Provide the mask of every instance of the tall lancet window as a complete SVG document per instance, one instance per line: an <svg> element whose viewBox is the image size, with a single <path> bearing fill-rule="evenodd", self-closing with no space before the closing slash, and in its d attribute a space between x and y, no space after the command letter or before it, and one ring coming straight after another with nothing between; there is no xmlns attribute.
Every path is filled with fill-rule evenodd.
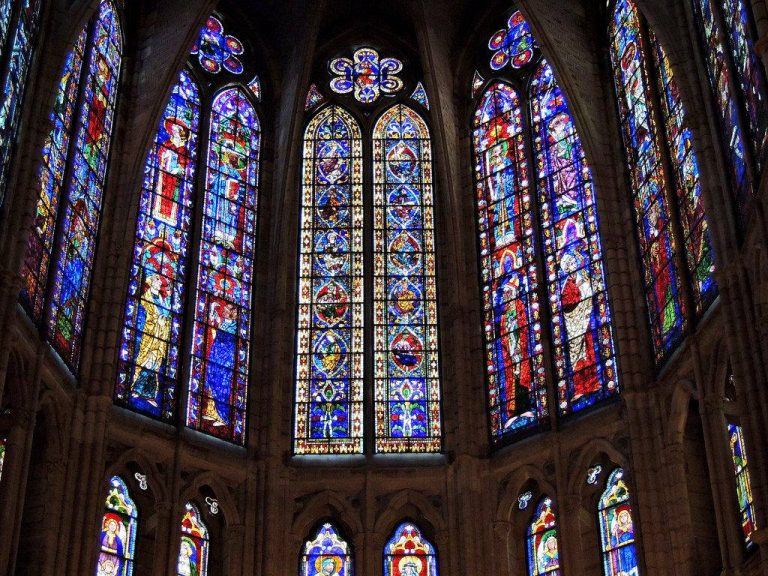
<svg viewBox="0 0 768 576"><path fill-rule="evenodd" d="M625 482L623 469L617 468L611 474L606 482L605 488L598 503L598 515L604 572L604 576L640 576L640 572L636 545L634 519L629 490Z"/></svg>
<svg viewBox="0 0 768 576"><path fill-rule="evenodd" d="M33 230L27 248L22 272L23 284L20 298L35 322L43 324L47 339L69 367L76 371L80 357L80 350L101 213L103 187L106 180L114 113L120 75L122 36L118 14L110 1L103 0L92 20L75 40L75 45L67 56L52 115L52 127L44 145L40 176L41 187L37 203Z"/></svg>
<svg viewBox="0 0 768 576"><path fill-rule="evenodd" d="M692 0L693 8L713 99L717 108L723 147L728 162L737 214L743 226L746 222L748 205L759 185L759 175L765 163L767 149L765 140L768 135L768 104L766 100L766 82L761 63L755 50L755 35L750 3L743 0Z"/></svg>
<svg viewBox="0 0 768 576"><path fill-rule="evenodd" d="M736 424L728 423L727 428L735 481L743 539L747 547L753 547L752 535L757 528L749 465L742 427Z"/></svg>
<svg viewBox="0 0 768 576"><path fill-rule="evenodd" d="M610 25L610 50L620 114L627 169L630 175L637 236L640 249L646 298L654 351L657 361L663 360L681 341L687 328L702 315L718 294L713 275L714 265L710 236L703 209L698 164L678 87L668 60L660 44L648 29L632 0L617 0ZM654 104L660 102L660 109Z"/></svg>
<svg viewBox="0 0 768 576"><path fill-rule="evenodd" d="M133 572L136 532L137 532L138 514L136 506L130 496L127 485L120 476L115 476L110 479L108 492L104 505L104 513L102 517L100 537L100 546L96 569L96 576L131 576Z"/></svg>
<svg viewBox="0 0 768 576"><path fill-rule="evenodd" d="M255 84L249 61L241 62L247 48L235 37L225 33L221 17L210 16L191 52L189 65L181 71L171 93L146 158L120 354L119 370L115 394L116 402L138 412L174 423L182 394L185 404L185 422L189 427L238 444L245 444L247 391L250 356L251 319L257 216L259 156L261 142L260 121L254 100L261 93L250 88ZM210 119L204 131L199 121L203 112ZM193 214L202 219L196 235ZM188 383L186 390L178 391L182 380ZM199 150L207 150L207 157L201 157ZM191 270L193 260L198 269Z"/></svg>
<svg viewBox="0 0 768 576"><path fill-rule="evenodd" d="M545 496L540 501L528 526L526 551L527 555L527 576L558 576L562 575L558 539L557 520L551 499Z"/></svg>
<svg viewBox="0 0 768 576"><path fill-rule="evenodd" d="M304 543L301 554L299 576L315 576L319 575L340 576L354 576L354 561L351 547L341 536L336 526L329 521L320 526L314 535Z"/></svg>
<svg viewBox="0 0 768 576"><path fill-rule="evenodd" d="M488 46L495 51L488 66L493 77L486 81L477 72L472 85L476 100L473 128L475 183L479 236L488 399L492 442L497 445L549 425L550 418L576 413L618 393L610 304L607 294L593 178L566 98L549 63L542 56L520 11L511 14L506 27L493 35ZM544 345L545 337L553 344L547 351Z"/></svg>
<svg viewBox="0 0 768 576"><path fill-rule="evenodd" d="M383 95L404 100L403 62L393 57L381 58L373 48L356 49L352 59L340 56L329 63L331 93L324 94L316 83L310 86L305 107L311 114L305 133L299 275L294 448L295 454L325 454L364 453L365 397L371 398L374 436L373 449L377 453L439 452L442 446L438 341L433 185L430 130L424 117L412 105L428 113L429 102L423 84L416 82L409 107L399 101L374 114L369 111ZM364 129L347 106L363 108ZM364 364L372 366L370 382L365 375ZM366 269L372 273L372 282L365 282ZM363 166L363 158L372 158L372 166ZM365 326L365 318L371 318L372 326ZM370 385L373 394L364 393ZM363 344L370 338L373 346Z"/></svg>
<svg viewBox="0 0 768 576"><path fill-rule="evenodd" d="M410 522L404 522L395 529L384 548L384 576L438 576L438 567L437 556L435 548L422 534L421 530L414 524Z"/></svg>
<svg viewBox="0 0 768 576"><path fill-rule="evenodd" d="M177 566L177 576L207 576L208 570L209 537L207 528L203 521L199 510L194 503L188 502L185 506L185 512L181 524L181 533Z"/></svg>
<svg viewBox="0 0 768 576"><path fill-rule="evenodd" d="M7 186L11 159L16 138L34 50L37 42L43 0L1 0L0 5L0 82L3 88L0 98L0 206L2 206Z"/></svg>

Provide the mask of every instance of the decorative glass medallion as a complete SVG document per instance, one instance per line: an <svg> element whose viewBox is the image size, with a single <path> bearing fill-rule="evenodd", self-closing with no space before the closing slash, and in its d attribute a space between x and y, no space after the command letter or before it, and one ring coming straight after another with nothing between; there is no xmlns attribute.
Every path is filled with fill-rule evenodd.
<svg viewBox="0 0 768 576"><path fill-rule="evenodd" d="M236 57L244 53L244 47L241 41L235 37L224 33L224 27L220 20L213 16L210 16L201 30L200 34L191 51L191 55L197 55L199 62L203 69L212 74L217 74L223 69L235 75L243 73L243 63Z"/></svg>
<svg viewBox="0 0 768 576"><path fill-rule="evenodd" d="M305 111L309 111L317 106L325 100L324 96L320 92L316 84L313 83L309 88L305 101Z"/></svg>
<svg viewBox="0 0 768 576"><path fill-rule="evenodd" d="M495 52L490 61L490 67L494 70L499 70L508 64L514 68L518 69L529 63L533 57L536 44L527 22L520 11L515 11L510 17L507 23L507 28L499 30L489 39L488 47Z"/></svg>
<svg viewBox="0 0 768 576"><path fill-rule="evenodd" d="M381 93L388 94L396 94L403 86L403 82L397 75L403 68L402 62L394 58L379 58L379 53L371 48L360 48L354 52L352 59L342 57L331 60L329 64L330 73L336 77L331 79L330 87L335 93L346 94L354 91L355 99L363 103L371 103L376 101Z"/></svg>
<svg viewBox="0 0 768 576"><path fill-rule="evenodd" d="M423 84L419 82L410 97L411 99L415 101L428 110L429 110L429 101L425 90Z"/></svg>

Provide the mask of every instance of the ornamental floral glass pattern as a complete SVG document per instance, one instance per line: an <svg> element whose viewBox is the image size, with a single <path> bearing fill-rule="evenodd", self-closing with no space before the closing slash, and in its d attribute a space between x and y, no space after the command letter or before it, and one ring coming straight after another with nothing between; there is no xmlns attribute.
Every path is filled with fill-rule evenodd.
<svg viewBox="0 0 768 576"><path fill-rule="evenodd" d="M7 58L1 79L3 90L0 99L0 206L2 206L8 181L9 169L20 118L22 106L34 49L37 39L42 0L21 0L16 2L16 26L9 46L5 47L5 35L2 28L8 28L0 23L0 62L2 62L2 54L6 54ZM0 7L0 19L7 10L7 18L10 18L10 4L6 7Z"/></svg>
<svg viewBox="0 0 768 576"><path fill-rule="evenodd" d="M654 35L649 33L652 50L655 74L661 105L661 119L668 149L672 158L672 170L687 266L691 284L696 313L702 314L717 296L717 288L713 274L715 266L710 234L701 197L701 184L697 156L693 148L692 134L687 122L685 111L676 81L668 59L661 45Z"/></svg>
<svg viewBox="0 0 768 576"><path fill-rule="evenodd" d="M334 525L330 523L325 523L318 530L311 540L306 541L302 550L300 576L315 576L319 575L340 576L353 576L354 572L353 565L352 552L348 543L342 539Z"/></svg>
<svg viewBox="0 0 768 576"><path fill-rule="evenodd" d="M742 533L746 547L753 546L752 535L757 528L754 507L754 500L752 492L750 475L748 467L748 462L742 428L737 425L729 423L728 427L729 444L733 463L739 509L741 519Z"/></svg>
<svg viewBox="0 0 768 576"><path fill-rule="evenodd" d="M491 69L499 70L508 65L514 68L520 68L529 63L533 58L536 45L528 24L520 11L515 11L508 20L506 29L502 29L493 34L488 43L488 48L494 52L490 62Z"/></svg>
<svg viewBox="0 0 768 576"><path fill-rule="evenodd" d="M701 42L703 46L709 84L719 112L723 149L727 151L727 157L737 215L742 225L746 221L748 204L755 192L754 176L748 155L762 157L762 140L765 136L765 104L762 96L765 92L763 85L761 66L751 64L753 51L746 28L746 21L741 22L733 32L737 40L736 57L742 59L742 65L734 67L743 77L737 80L731 77L731 54L728 50L718 8L719 3L714 0L692 0ZM757 124L748 126L752 134L751 140L742 130L737 95L737 85L750 86L748 92L755 96L744 99L745 105L751 106L750 120L755 120ZM747 19L746 7L740 2L727 0L729 14ZM731 20L730 25L737 23Z"/></svg>
<svg viewBox="0 0 768 576"><path fill-rule="evenodd" d="M403 68L402 62L395 58L379 58L378 52L371 48L360 48L354 52L353 59L342 57L331 60L329 66L331 74L335 76L330 82L330 86L333 91L340 94L354 92L355 99L363 103L371 103L377 101L381 93L388 94L396 94L403 86L403 82L397 75Z"/></svg>
<svg viewBox="0 0 768 576"><path fill-rule="evenodd" d="M118 17L111 3L103 0L91 28L88 64L79 83L82 87L78 111L78 122L69 158L70 174L59 224L61 239L54 256L52 286L46 313L46 331L53 347L71 368L76 369L79 363L82 332L88 299L97 234L99 227L102 197L113 125L113 118L121 64L122 36Z"/></svg>
<svg viewBox="0 0 768 576"><path fill-rule="evenodd" d="M260 146L260 123L255 110L243 91L231 87L219 93L213 101L210 123L206 185L203 207L202 239L200 244L190 377L186 421L189 427L240 444L244 444L251 321L251 308L258 186L258 166Z"/></svg>
<svg viewBox="0 0 768 576"><path fill-rule="evenodd" d="M543 497L539 503L528 527L526 550L527 554L528 576L561 576L556 517L552 505L551 498Z"/></svg>
<svg viewBox="0 0 768 576"><path fill-rule="evenodd" d="M604 571L604 576L640 576L638 564L632 508L628 488L623 479L624 471L620 468L616 468L608 478L605 489L601 496L598 507L598 511Z"/></svg>
<svg viewBox="0 0 768 576"><path fill-rule="evenodd" d="M622 132L627 164L631 177L636 228L643 266L645 292L656 359L660 360L678 344L683 335L686 313L681 275L675 260L678 246L673 235L668 191L665 178L661 145L649 84L646 58L646 43L640 29L640 20L635 5L629 0L617 0L610 28L610 53L613 66L615 87L619 102Z"/></svg>
<svg viewBox="0 0 768 576"><path fill-rule="evenodd" d="M374 278L374 381L376 444L377 452L437 452L441 446L440 396L434 242L431 149L429 130L420 116L408 107L398 104L388 109L377 122L373 130Z"/></svg>
<svg viewBox="0 0 768 576"><path fill-rule="evenodd" d="M537 183L548 292L552 319L552 337L559 413L564 414L580 410L618 392L610 307L607 294L597 213L592 176L565 97L557 83L550 65L544 59L533 76L530 85L530 94Z"/></svg>
<svg viewBox="0 0 768 576"><path fill-rule="evenodd" d="M179 554L177 564L177 576L207 576L207 571L209 540L208 531L203 521L199 510L195 504L188 502L185 506L185 512L181 524L181 532Z"/></svg>
<svg viewBox="0 0 768 576"><path fill-rule="evenodd" d="M86 26L79 35L74 46L67 55L54 106L50 116L52 127L45 140L42 152L42 161L38 176L41 184L36 205L33 228L30 234L22 268L22 287L20 295L20 301L35 322L42 322L50 263L54 246L54 239L59 207L70 145L70 139L83 60L88 35Z"/></svg>
<svg viewBox="0 0 768 576"><path fill-rule="evenodd" d="M119 476L115 476L110 479L108 493L105 503L105 510L101 524L100 547L96 570L96 576L131 576L133 572L134 552L137 527L137 509L129 494L126 484Z"/></svg>
<svg viewBox="0 0 768 576"><path fill-rule="evenodd" d="M420 530L412 523L406 522L399 525L395 530L384 548L384 576L438 576L437 556L433 545L424 538Z"/></svg>
<svg viewBox="0 0 768 576"><path fill-rule="evenodd" d="M201 29L200 34L190 53L197 56L200 65L203 69L212 74L218 74L223 69L228 72L235 75L241 74L244 69L243 65L238 56L244 53L244 47L241 41L234 36L225 34L222 22L214 16L210 16Z"/></svg>
<svg viewBox="0 0 768 576"><path fill-rule="evenodd" d="M534 243L531 182L525 150L521 104L519 94L509 85L495 80L484 92L474 114L473 144L475 155L475 184L479 227L487 383L492 438L497 441L510 434L535 426L548 415L546 395L537 272L534 256Z"/></svg>
<svg viewBox="0 0 768 576"><path fill-rule="evenodd" d="M319 111L306 128L304 140L302 207L300 246L295 414L294 419L294 452L298 454L322 454L361 453L363 449L363 254L362 149L360 128L351 115L337 105Z"/></svg>
<svg viewBox="0 0 768 576"><path fill-rule="evenodd" d="M120 353L118 380L115 391L116 401L142 413L171 421L175 413L179 355L185 305L191 218L195 197L194 185L196 172L200 104L198 86L185 69L180 74L159 124L155 140L148 153L145 165Z"/></svg>

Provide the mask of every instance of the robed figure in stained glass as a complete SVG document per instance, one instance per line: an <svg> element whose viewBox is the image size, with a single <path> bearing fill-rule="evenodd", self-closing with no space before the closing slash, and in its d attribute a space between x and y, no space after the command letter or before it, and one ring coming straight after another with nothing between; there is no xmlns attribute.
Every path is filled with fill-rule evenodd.
<svg viewBox="0 0 768 576"><path fill-rule="evenodd" d="M214 426L226 426L230 424L231 385L234 367L237 325L237 310L234 305L225 301L216 299L211 303L206 334L208 367L205 375L202 417Z"/></svg>
<svg viewBox="0 0 768 576"><path fill-rule="evenodd" d="M191 129L187 121L182 118L170 117L165 119L164 128L168 135L168 139L160 145L158 153L158 167L160 171L156 186L157 188L152 212L154 217L173 226L177 226L181 189L184 184L187 173L190 156L188 145Z"/></svg>
<svg viewBox="0 0 768 576"><path fill-rule="evenodd" d="M116 476L110 480L110 488L105 503L105 512L102 518L99 543L100 549L96 569L96 576L131 576L133 572L133 557L136 528L136 508L129 495L127 486L120 477Z"/></svg>
<svg viewBox="0 0 768 576"><path fill-rule="evenodd" d="M623 478L624 472L621 468L617 468L607 480L605 489L601 496L599 504L599 517L603 555L604 571L605 576L639 576L639 572L632 509L629 499L629 491Z"/></svg>

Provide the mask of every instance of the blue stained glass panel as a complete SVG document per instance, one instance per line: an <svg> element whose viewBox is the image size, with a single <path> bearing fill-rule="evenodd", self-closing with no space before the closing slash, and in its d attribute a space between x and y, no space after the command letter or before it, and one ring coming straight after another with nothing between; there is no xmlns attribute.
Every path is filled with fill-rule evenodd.
<svg viewBox="0 0 768 576"><path fill-rule="evenodd" d="M608 299L592 176L565 96L557 83L550 65L544 59L531 79L531 108L533 121L535 158L538 183L540 214L548 291L552 320L552 339L558 391L558 406L560 414L575 412L618 393L618 375L616 369L610 305Z"/></svg>
<svg viewBox="0 0 768 576"><path fill-rule="evenodd" d="M636 226L643 264L645 292L656 359L660 360L679 343L683 335L686 311L682 295L682 280L675 262L677 246L671 230L669 202L665 183L658 128L655 122L645 57L645 43L640 31L640 22L637 9L631 0L617 0L610 28L611 43L610 50L614 73L614 83L619 102L624 147L631 178Z"/></svg>
<svg viewBox="0 0 768 576"><path fill-rule="evenodd" d="M251 316L257 216L258 176L260 144L260 122L253 106L244 92L235 87L219 92L213 103L210 124L206 187L203 205L202 239L200 244L190 377L186 421L189 427L238 444L245 442L245 420L250 353Z"/></svg>
<svg viewBox="0 0 768 576"><path fill-rule="evenodd" d="M33 53L37 38L42 0L22 0L19 4L19 13L9 53L9 60L2 79L3 89L0 99L0 206L2 206L8 181L11 159L17 134ZM0 18L2 18L2 6L0 6Z"/></svg>
<svg viewBox="0 0 768 576"><path fill-rule="evenodd" d="M180 74L167 104L145 162L144 173L119 359L118 381L115 390L115 400L140 412L170 421L175 415L179 354L186 298L186 282L188 266L189 232L194 201L200 107L198 86L185 69Z"/></svg>
<svg viewBox="0 0 768 576"><path fill-rule="evenodd" d="M640 576L635 538L635 530L629 490L624 480L624 472L620 467L612 472L607 481L605 489L600 498L598 508L598 512L604 572L604 576Z"/></svg>
<svg viewBox="0 0 768 576"><path fill-rule="evenodd" d="M21 272L22 282L20 300L34 321L41 322L43 315L46 290L54 244L55 231L68 156L79 82L81 75L83 58L88 34L87 25L81 32L73 48L68 52L56 95L54 106L50 115L51 129L46 137L42 152L42 161L39 173L40 188L36 205L32 230L29 237Z"/></svg>
<svg viewBox="0 0 768 576"><path fill-rule="evenodd" d="M757 527L751 478L749 470L749 463L745 446L742 427L729 422L727 428L736 485L736 491L741 519L742 534L746 547L754 546L752 536Z"/></svg>
<svg viewBox="0 0 768 576"><path fill-rule="evenodd" d="M359 126L349 113L337 106L330 106L317 113L305 130L304 146L298 299L299 305L298 315L294 433L294 451L298 454L362 453L363 447L363 253L362 146Z"/></svg>
<svg viewBox="0 0 768 576"><path fill-rule="evenodd" d="M325 523L318 530L311 540L306 541L302 549L301 564L301 576L353 576L354 572L352 552L348 543L342 539L336 527L330 523Z"/></svg>
<svg viewBox="0 0 768 576"><path fill-rule="evenodd" d="M126 484L118 475L110 478L108 494L105 503L105 511L101 521L100 549L96 569L96 576L131 576L133 572L135 544L137 529L137 509L130 495Z"/></svg>
<svg viewBox="0 0 768 576"><path fill-rule="evenodd" d="M482 95L474 114L473 139L476 195L479 227L485 346L485 359L488 384L488 398L492 438L496 442L522 431L537 426L548 414L545 383L538 284L534 254L532 190L523 134L522 111L518 94L509 84L493 81Z"/></svg>
<svg viewBox="0 0 768 576"><path fill-rule="evenodd" d="M53 283L46 314L47 334L53 347L71 368L76 369L79 363L82 332L86 311L106 173L121 63L122 35L118 17L111 2L102 0L97 14L91 26L90 49L77 120L77 127L70 160L72 166L59 227L62 238L54 260Z"/></svg>
<svg viewBox="0 0 768 576"><path fill-rule="evenodd" d="M376 445L377 452L439 452L441 445L440 385L439 378L434 237L431 145L429 131L423 119L410 108L400 104L387 109L373 129L374 231L374 386Z"/></svg>

